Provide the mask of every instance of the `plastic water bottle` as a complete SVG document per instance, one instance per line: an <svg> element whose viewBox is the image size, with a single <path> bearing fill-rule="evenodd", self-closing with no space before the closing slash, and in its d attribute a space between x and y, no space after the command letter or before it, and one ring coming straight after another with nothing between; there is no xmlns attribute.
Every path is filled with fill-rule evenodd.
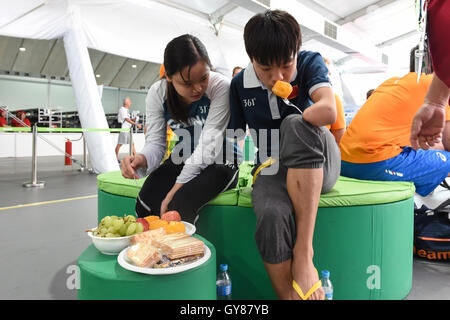
<svg viewBox="0 0 450 320"><path fill-rule="evenodd" d="M231 300L232 294L232 283L229 275L227 271L228 269L228 265L226 264L221 264L219 268L220 268L220 272L218 273L216 282L217 294L218 300Z"/></svg>
<svg viewBox="0 0 450 320"><path fill-rule="evenodd" d="M330 272L326 270L323 270L322 273L322 287L324 291L325 295L325 300L333 300L333 287L331 282L329 278L330 276Z"/></svg>

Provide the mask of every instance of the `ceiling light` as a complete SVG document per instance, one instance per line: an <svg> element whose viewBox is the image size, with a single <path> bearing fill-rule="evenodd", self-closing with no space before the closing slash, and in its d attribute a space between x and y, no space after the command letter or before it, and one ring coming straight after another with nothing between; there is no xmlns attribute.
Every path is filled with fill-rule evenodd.
<svg viewBox="0 0 450 320"><path fill-rule="evenodd" d="M27 50L26 49L25 47L21 47L20 46L19 51L23 52Z"/></svg>
<svg viewBox="0 0 450 320"><path fill-rule="evenodd" d="M100 74L96 74L96 77L99 78L100 76Z"/></svg>
<svg viewBox="0 0 450 320"><path fill-rule="evenodd" d="M137 67L136 64L134 64L130 67L135 68Z"/></svg>

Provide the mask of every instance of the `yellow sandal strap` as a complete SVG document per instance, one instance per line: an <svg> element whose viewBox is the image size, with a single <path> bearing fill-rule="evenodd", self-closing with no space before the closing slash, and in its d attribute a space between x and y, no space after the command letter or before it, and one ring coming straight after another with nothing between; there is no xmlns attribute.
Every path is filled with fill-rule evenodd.
<svg viewBox="0 0 450 320"><path fill-rule="evenodd" d="M309 297L317 290L321 287L321 280L320 280L313 285L305 295L303 293L301 289L295 281L294 279L293 283L293 287L298 294L302 300L308 300Z"/></svg>
<svg viewBox="0 0 450 320"><path fill-rule="evenodd" d="M322 284L320 278L308 291L304 296L303 292L296 282L297 281L293 280L293 287L302 300L307 300L314 292L320 288ZM318 272L316 268L315 270L318 275Z"/></svg>

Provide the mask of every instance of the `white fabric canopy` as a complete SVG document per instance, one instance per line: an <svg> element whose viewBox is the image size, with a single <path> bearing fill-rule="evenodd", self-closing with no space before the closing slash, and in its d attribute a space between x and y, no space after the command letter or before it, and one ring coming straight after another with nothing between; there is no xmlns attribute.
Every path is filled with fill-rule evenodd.
<svg viewBox="0 0 450 320"><path fill-rule="evenodd" d="M155 1L137 0L4 0L0 2L0 35L15 37L48 40L63 37L71 79L81 124L85 128L108 128L87 49L91 48L117 55L161 64L165 46L173 38L185 33L190 33L198 37L205 44L213 64L217 71L231 74L231 69L236 65L246 65L247 61L241 32L227 27L222 27L220 34L216 36L208 20L161 4ZM119 169L107 132L96 132L86 135L93 168L100 173ZM222 50L228 47L234 50L227 50L230 54L224 55Z"/></svg>

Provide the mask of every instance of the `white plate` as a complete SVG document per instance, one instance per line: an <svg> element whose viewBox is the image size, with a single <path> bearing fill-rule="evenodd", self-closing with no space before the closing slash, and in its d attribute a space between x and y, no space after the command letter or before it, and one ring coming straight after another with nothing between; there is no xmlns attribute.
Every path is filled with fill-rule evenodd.
<svg viewBox="0 0 450 320"><path fill-rule="evenodd" d="M196 231L196 227L192 224L184 221L180 221L185 225L185 233L189 235L193 235Z"/></svg>
<svg viewBox="0 0 450 320"><path fill-rule="evenodd" d="M128 270L140 273L155 275L162 275L179 273L196 267L201 265L207 261L211 257L211 252L209 248L205 245L205 249L204 256L201 258L185 265L178 266L174 267L162 268L149 268L139 267L133 264L126 254L130 247L123 249L118 256L118 261L119 265Z"/></svg>

